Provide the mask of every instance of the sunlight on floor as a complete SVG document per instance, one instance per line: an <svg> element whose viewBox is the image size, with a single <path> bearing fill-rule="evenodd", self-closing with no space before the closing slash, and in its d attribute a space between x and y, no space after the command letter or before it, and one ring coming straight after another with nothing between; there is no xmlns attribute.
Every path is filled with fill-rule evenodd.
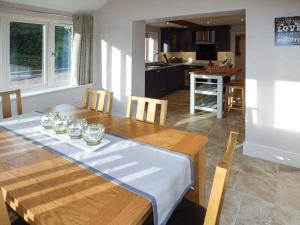
<svg viewBox="0 0 300 225"><path fill-rule="evenodd" d="M174 124L174 126L178 126L194 122L209 119L207 118L211 118L216 117L216 114L214 113L207 113L205 114L196 114L192 117L189 117L181 120Z"/></svg>

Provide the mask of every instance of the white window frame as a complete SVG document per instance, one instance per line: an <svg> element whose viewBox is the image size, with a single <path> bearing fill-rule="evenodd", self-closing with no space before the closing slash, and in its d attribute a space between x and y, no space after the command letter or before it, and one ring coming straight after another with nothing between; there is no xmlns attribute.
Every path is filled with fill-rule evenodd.
<svg viewBox="0 0 300 225"><path fill-rule="evenodd" d="M65 19L50 19L46 17L32 16L26 16L8 13L0 13L0 78L0 91L4 91L9 90L10 61L10 22L31 23L44 25L43 51L43 76L44 80L43 84L30 87L22 88L22 92L33 92L41 90L45 90L55 88L62 87L70 88L78 85L71 82L74 78L70 77L70 82L55 82L55 58L52 54L55 50L55 26L71 26L73 32L73 24L71 18Z"/></svg>
<svg viewBox="0 0 300 225"><path fill-rule="evenodd" d="M54 66L49 66L54 70L52 71L53 75L52 78L51 83L57 86L65 86L69 85L72 81L72 71L70 74L70 79L68 83L68 81L60 82L56 82L55 77L55 56L52 55L52 53L55 53L56 55L55 48L55 27L58 26L70 27L73 34L73 25L60 23L53 23L52 25L51 23L50 29L52 29L52 32L49 33L53 35L53 40L49 41L54 44L53 45L49 47L51 47L49 52L52 57L51 58L53 65ZM73 40L72 41L73 43ZM71 55L72 57L72 54Z"/></svg>

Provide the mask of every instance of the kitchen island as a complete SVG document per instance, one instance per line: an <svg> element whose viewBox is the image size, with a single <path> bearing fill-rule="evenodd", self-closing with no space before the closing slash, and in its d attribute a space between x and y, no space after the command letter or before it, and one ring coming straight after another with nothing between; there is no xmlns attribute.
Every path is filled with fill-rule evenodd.
<svg viewBox="0 0 300 225"><path fill-rule="evenodd" d="M217 118L221 119L223 115L223 94L224 82L226 79L230 81L230 80L234 80L236 75L242 70L238 68L230 68L225 72L215 73L211 73L206 70L197 70L190 73L190 113L194 114L196 110L200 110L212 112L216 112Z"/></svg>

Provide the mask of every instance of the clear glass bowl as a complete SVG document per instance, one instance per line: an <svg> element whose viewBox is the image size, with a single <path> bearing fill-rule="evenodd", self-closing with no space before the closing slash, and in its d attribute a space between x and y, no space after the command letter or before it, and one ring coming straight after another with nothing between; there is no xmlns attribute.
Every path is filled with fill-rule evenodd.
<svg viewBox="0 0 300 225"><path fill-rule="evenodd" d="M51 129L53 126L53 122L55 118L59 117L59 112L51 112L49 113L48 113L41 115L40 121L43 128L44 127L46 129Z"/></svg>
<svg viewBox="0 0 300 225"><path fill-rule="evenodd" d="M86 120L82 119L70 119L67 124L66 130L68 135L73 139L80 139L82 136L82 130L86 128L88 124Z"/></svg>
<svg viewBox="0 0 300 225"><path fill-rule="evenodd" d="M58 134L62 134L66 133L66 129L68 121L68 118L65 116L57 116L59 117L55 117L53 121L53 125L52 127L54 131Z"/></svg>
<svg viewBox="0 0 300 225"><path fill-rule="evenodd" d="M104 135L105 129L105 127L101 124L92 124L90 125L89 125L84 129L82 134L83 138L87 144L91 146L100 144L101 141Z"/></svg>

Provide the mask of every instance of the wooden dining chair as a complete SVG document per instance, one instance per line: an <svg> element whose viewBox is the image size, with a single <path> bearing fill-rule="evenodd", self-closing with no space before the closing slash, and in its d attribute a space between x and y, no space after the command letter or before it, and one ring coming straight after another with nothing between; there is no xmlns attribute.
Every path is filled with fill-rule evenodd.
<svg viewBox="0 0 300 225"><path fill-rule="evenodd" d="M112 110L113 92L88 88L85 91L84 108L102 112L105 112L110 114ZM106 105L106 110L105 108Z"/></svg>
<svg viewBox="0 0 300 225"><path fill-rule="evenodd" d="M162 100L150 98L133 96L129 96L128 99L126 118L132 118L132 102L135 101L137 102L136 120L149 122L150 123L154 123L155 121L156 111L157 105L161 105L160 115L160 119L159 123L160 125L164 125L166 120L167 108L167 100Z"/></svg>
<svg viewBox="0 0 300 225"><path fill-rule="evenodd" d="M230 174L233 156L233 155L237 141L238 133L234 132L230 132L230 134L225 154L223 158L216 167L213 183L209 200L207 209L185 198L178 205L166 225L219 225L219 222L225 194L227 181ZM146 221L143 225L153 225L153 214Z"/></svg>
<svg viewBox="0 0 300 225"><path fill-rule="evenodd" d="M28 225L23 219L19 217L14 213L12 213L9 215L4 199L3 194L0 187L0 225Z"/></svg>
<svg viewBox="0 0 300 225"><path fill-rule="evenodd" d="M19 115L22 114L22 104L21 93L20 89L15 90L3 92L0 92L0 95L2 103L2 109L3 119L8 118L12 116L11 98L11 96L15 95L16 97L17 114Z"/></svg>

